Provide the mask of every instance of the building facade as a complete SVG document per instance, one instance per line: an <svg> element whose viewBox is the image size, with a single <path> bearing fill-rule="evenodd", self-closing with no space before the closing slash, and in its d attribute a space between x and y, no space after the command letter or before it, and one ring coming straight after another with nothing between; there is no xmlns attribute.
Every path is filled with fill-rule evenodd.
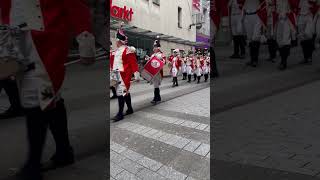
<svg viewBox="0 0 320 180"><path fill-rule="evenodd" d="M190 26L193 22L193 17L192 0L114 0L110 2L111 11L110 9L110 26L110 36L112 43L115 49L115 40L116 32L121 23L124 22L124 30L129 38L129 45L136 47L138 57L142 59L146 54L151 55L153 47L153 42L158 35L159 35L162 49L166 55L170 55L173 49L177 48L185 51L192 50L197 45L196 38L196 26Z"/></svg>
<svg viewBox="0 0 320 180"><path fill-rule="evenodd" d="M196 16L196 22L198 22L196 26L197 27L196 32L196 41L203 44L200 44L202 45L195 47L201 49L208 48L209 50L210 44L210 0L194 0L195 2L200 4L199 8L195 8L194 12L195 12L194 16Z"/></svg>

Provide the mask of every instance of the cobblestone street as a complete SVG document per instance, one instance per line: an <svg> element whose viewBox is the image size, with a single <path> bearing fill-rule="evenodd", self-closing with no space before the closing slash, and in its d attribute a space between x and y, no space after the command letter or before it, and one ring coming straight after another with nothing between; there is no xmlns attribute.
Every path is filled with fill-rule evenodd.
<svg viewBox="0 0 320 180"><path fill-rule="evenodd" d="M121 122L111 124L110 172L112 179L122 180L135 179L151 180L154 179L179 179L183 180L200 179L210 179L210 116L210 87L187 94L160 104L138 111L127 117ZM185 86L182 88L197 86L196 84Z"/></svg>

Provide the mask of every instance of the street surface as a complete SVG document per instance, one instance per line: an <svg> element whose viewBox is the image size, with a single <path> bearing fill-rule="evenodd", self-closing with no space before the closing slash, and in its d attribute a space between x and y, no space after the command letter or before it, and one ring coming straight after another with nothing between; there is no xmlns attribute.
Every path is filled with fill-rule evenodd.
<svg viewBox="0 0 320 180"><path fill-rule="evenodd" d="M320 133L319 113L320 101L320 75L319 48L314 55L314 61L312 65L299 65L298 62L302 60L302 56L300 47L292 49L288 62L288 69L280 72L277 68L279 60L275 63L267 62L267 49L264 45L261 51L260 65L256 68L245 67L246 60L227 58L231 55L232 47L217 48L218 67L221 77L212 81L211 87L211 100L213 104L211 108L213 120L211 124L212 128L211 144L214 144L212 165L214 180L315 180L320 178L320 156L319 151L320 145L319 141Z"/></svg>
<svg viewBox="0 0 320 180"><path fill-rule="evenodd" d="M109 113L115 114L117 109L117 101L112 99L110 103L111 108L108 107L108 87L107 80L109 77L106 72L107 68L105 61L99 61L92 66L86 67L76 63L68 66L66 78L63 89L62 94L65 100L68 113L70 136L71 142L75 150L77 162L71 166L53 171L47 172L45 175L46 180L63 180L76 179L80 180L95 179L108 179L108 161L106 155L108 151L107 145L109 130ZM165 78L161 90L163 102L155 107L163 109L161 115L188 120L184 118L189 116L190 122L193 118L197 121L201 122L200 130L189 129L189 131L182 132L189 127L176 128L176 135L187 140L194 138L195 142L203 144L199 150L195 152L191 152L183 150L184 154L179 155L182 159L188 154L192 154L194 159L203 158L203 160L199 160L199 167L192 167L200 170L200 165L207 167L206 171L209 172L209 162L207 157L196 154L197 153L204 154L200 150L204 148L206 150L209 143L209 134L207 126L209 123L209 109L204 109L209 107L209 82L197 84L193 82L188 84L179 79L179 87L171 88L171 78ZM18 168L22 166L26 157L27 149L25 122L24 117L19 118L0 120L0 139L2 143L0 150L0 180L14 180L15 178L11 176L11 168ZM153 96L153 87L142 80L141 82L132 84L132 95L133 105L135 112L132 117L139 115L139 110L145 110L152 106L150 102ZM181 105L176 111L178 112L170 111L176 106L173 100L185 95L190 96L199 94L200 90L204 90L206 94L205 101L200 96L192 99L197 100L202 99L204 103L202 108L195 104L194 108L189 105L190 101L180 101ZM43 159L45 161L49 159L55 150L54 142L49 131ZM5 110L9 105L6 95L3 92L0 96L0 111ZM191 174L196 178L195 169L182 170L175 166L176 170L184 174ZM162 129L163 132L174 134L171 123L168 129ZM161 128L165 126L164 121L153 120L160 125L162 122ZM195 126L187 120L183 126ZM133 123L128 116L122 123L130 122ZM148 126L149 120L145 120L144 126ZM174 147L166 149L173 153ZM203 109L202 114L197 114L199 109ZM114 123L112 128L116 129L117 123ZM196 132L191 137L190 132ZM164 106L167 102L169 109ZM162 151L160 155L166 155ZM149 115L154 113L150 110ZM162 168L171 167L167 165ZM207 163L205 166L201 162ZM192 114L183 114L188 112ZM125 146L128 144L121 144Z"/></svg>
<svg viewBox="0 0 320 180"><path fill-rule="evenodd" d="M111 131L110 172L112 179L122 180L135 179L147 180L174 179L188 180L195 179L210 179L210 102L209 98L210 94L210 87L205 88L173 99L151 107L145 108L125 118L125 120L111 124ZM162 91L164 96L171 91L182 91L193 88L200 85L193 83Z"/></svg>

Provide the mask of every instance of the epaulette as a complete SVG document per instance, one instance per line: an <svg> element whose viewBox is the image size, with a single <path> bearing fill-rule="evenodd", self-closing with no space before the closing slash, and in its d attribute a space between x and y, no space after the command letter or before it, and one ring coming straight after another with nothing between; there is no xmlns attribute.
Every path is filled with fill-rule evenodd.
<svg viewBox="0 0 320 180"><path fill-rule="evenodd" d="M136 53L136 48L132 46L128 46L127 49L126 55L127 54Z"/></svg>

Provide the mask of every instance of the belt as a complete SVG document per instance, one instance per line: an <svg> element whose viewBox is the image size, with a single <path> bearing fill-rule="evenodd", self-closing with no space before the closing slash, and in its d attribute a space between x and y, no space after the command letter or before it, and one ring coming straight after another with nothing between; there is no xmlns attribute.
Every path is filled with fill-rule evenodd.
<svg viewBox="0 0 320 180"><path fill-rule="evenodd" d="M25 68L24 72L28 72L35 69L35 63L31 63L31 64L26 65L26 70Z"/></svg>
<svg viewBox="0 0 320 180"><path fill-rule="evenodd" d="M253 15L257 14L257 11L253 12L245 12L245 15Z"/></svg>

